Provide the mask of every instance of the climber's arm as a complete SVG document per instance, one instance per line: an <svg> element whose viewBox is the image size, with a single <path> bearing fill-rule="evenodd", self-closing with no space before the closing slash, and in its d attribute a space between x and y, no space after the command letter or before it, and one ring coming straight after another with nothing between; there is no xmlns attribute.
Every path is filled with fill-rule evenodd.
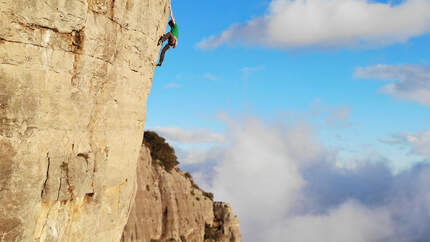
<svg viewBox="0 0 430 242"><path fill-rule="evenodd" d="M170 7L170 11L171 19L174 25L175 23L176 25L176 21L175 21L172 9L171 5Z"/></svg>

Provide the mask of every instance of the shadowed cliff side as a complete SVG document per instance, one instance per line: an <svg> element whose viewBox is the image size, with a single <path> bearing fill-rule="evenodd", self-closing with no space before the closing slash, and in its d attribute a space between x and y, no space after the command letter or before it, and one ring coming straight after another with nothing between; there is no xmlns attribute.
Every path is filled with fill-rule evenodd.
<svg viewBox="0 0 430 242"><path fill-rule="evenodd" d="M142 146L138 163L137 174L138 187L135 202L130 214L129 220L124 230L122 242L165 242L169 241L186 242L197 242L201 241L212 242L241 242L239 223L229 204L212 201L213 195L202 190L194 183L190 174L182 171L178 168L171 168L170 164L175 163L176 160L168 162L161 160L153 160L153 158L162 157L169 159L176 158L174 154L166 154L174 151L168 147L162 148L158 145L152 145L144 141ZM151 150L161 155L151 155ZM160 152L161 148L168 151ZM144 136L147 137L147 131Z"/></svg>
<svg viewBox="0 0 430 242"><path fill-rule="evenodd" d="M0 5L0 241L120 241L135 196L136 184L136 169L146 114L146 102L152 83L154 67L160 48L157 44L158 37L164 33L168 17L169 0L1 0Z"/></svg>

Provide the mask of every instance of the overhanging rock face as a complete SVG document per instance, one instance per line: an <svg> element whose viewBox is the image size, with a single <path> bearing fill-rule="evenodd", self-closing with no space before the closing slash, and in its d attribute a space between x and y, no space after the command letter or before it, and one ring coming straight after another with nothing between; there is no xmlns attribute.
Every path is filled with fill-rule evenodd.
<svg viewBox="0 0 430 242"><path fill-rule="evenodd" d="M134 202L136 187L136 166L139 154L146 114L146 101L150 91L154 69L153 63L157 61L159 47L157 43L158 37L165 31L170 1L165 0L0 0L0 241L119 241Z"/></svg>

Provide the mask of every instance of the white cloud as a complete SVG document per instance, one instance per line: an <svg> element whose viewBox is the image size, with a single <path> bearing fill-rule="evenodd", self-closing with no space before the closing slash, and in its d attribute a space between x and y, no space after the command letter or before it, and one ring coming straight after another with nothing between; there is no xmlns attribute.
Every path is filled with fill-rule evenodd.
<svg viewBox="0 0 430 242"><path fill-rule="evenodd" d="M180 163L186 165L193 164L205 162L212 160L216 161L222 158L223 153L223 149L220 147L211 147L213 148L205 149L193 148L189 150L183 152L180 157Z"/></svg>
<svg viewBox="0 0 430 242"><path fill-rule="evenodd" d="M208 190L210 189L210 185L206 183L207 181L207 175L202 172L193 172L192 175L194 182L199 185L199 187L203 189L204 190Z"/></svg>
<svg viewBox="0 0 430 242"><path fill-rule="evenodd" d="M169 83L165 85L165 88L169 88L167 89L172 88L181 88L181 86L179 84L175 83Z"/></svg>
<svg viewBox="0 0 430 242"><path fill-rule="evenodd" d="M239 218L244 241L255 242L260 241L277 242L281 241L296 242L341 242L345 241L358 242L409 242L430 241L430 232L426 226L430 223L430 190L426 188L430 185L430 165L420 165L411 170L394 175L384 162L362 162L347 168L336 165L337 158L317 141L318 135L311 126L303 123L290 126L279 124L266 124L253 117L240 122L228 120L226 138L229 142L225 143L218 156L219 162L209 171L200 172L194 169L193 174L197 174L199 179L204 181L205 187L215 194L217 200L230 201Z"/></svg>
<svg viewBox="0 0 430 242"><path fill-rule="evenodd" d="M323 147L316 140L316 134L309 125L300 125L289 127L281 125L267 126L255 119L247 119L242 125L233 125L229 130L229 138L232 142L227 149L223 160L217 167L212 190L216 195L217 199L231 201L238 214L244 235L244 241L309 241L307 242L318 241L324 242L345 241L369 242L389 236L391 232L390 221L388 217L379 213L373 213L359 205L343 204L327 216L308 214L296 214L307 204L312 204L312 199L306 197L304 191L309 183L300 171L324 160L329 156ZM353 225L356 230L342 231L339 227ZM356 239L350 238L348 241L348 236L360 236ZM326 236L317 237L325 233L330 233ZM382 220L385 224L379 224Z"/></svg>
<svg viewBox="0 0 430 242"><path fill-rule="evenodd" d="M398 82L390 83L382 88L382 92L392 95L399 98L420 103L427 106L430 106L430 67L414 65L377 65L373 66L356 68L355 76L360 78L388 80L396 81Z"/></svg>
<svg viewBox="0 0 430 242"><path fill-rule="evenodd" d="M217 133L211 132L212 131L202 129L198 130L185 130L178 127L151 127L147 129L156 130L159 134L167 139L175 142L190 143L198 143L225 142L225 137Z"/></svg>
<svg viewBox="0 0 430 242"><path fill-rule="evenodd" d="M430 131L422 131L424 132L413 134L408 134L403 136L406 142L407 141L412 147L412 151L417 154L430 157Z"/></svg>
<svg viewBox="0 0 430 242"><path fill-rule="evenodd" d="M285 221L282 226L274 226L279 231L274 231L270 233L271 237L271 241L278 241L279 238L286 238L285 241L298 242L304 241L309 242L378 242L390 236L393 232L389 213L385 210L370 209L356 202L351 201L343 203L340 207L335 209L324 215L309 215L297 216Z"/></svg>
<svg viewBox="0 0 430 242"><path fill-rule="evenodd" d="M291 130L283 130L275 127L267 129L259 120L249 119L244 126L231 127L228 138L231 142L226 151L223 162L216 168L218 172L214 182L214 190L217 196L230 199L234 203L242 216L246 214L247 218L242 219L246 223L260 218L262 224L270 224L269 222L284 212L296 199L295 193L299 191L304 184L303 180L298 174L299 164L292 161L298 156L304 161L310 160L320 148L307 142L311 141L306 137L311 131L309 127L302 127ZM308 146L308 152L302 152L302 148ZM234 176L238 180L232 179Z"/></svg>
<svg viewBox="0 0 430 242"><path fill-rule="evenodd" d="M198 46L204 49L215 48L225 43L235 43L255 45L261 45L278 48L323 47L374 46L405 42L412 37L421 35L430 31L430 0L407 0L397 5L360 0L272 0L267 16L253 19L245 24L235 24L217 36L212 36L200 42Z"/></svg>
<svg viewBox="0 0 430 242"><path fill-rule="evenodd" d="M402 134L398 134L389 139L381 139L380 141L387 144L399 144L406 145L411 147L411 153L418 155L429 157L430 157L430 130L426 130L428 131L423 131L418 133Z"/></svg>

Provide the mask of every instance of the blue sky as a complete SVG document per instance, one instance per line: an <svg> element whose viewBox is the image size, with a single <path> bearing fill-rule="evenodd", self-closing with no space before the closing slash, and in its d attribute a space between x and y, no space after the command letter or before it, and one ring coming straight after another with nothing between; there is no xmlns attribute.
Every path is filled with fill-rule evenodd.
<svg viewBox="0 0 430 242"><path fill-rule="evenodd" d="M331 242L336 241L363 242L411 242L430 241L428 226L430 222L430 128L430 0L380 1L352 0L274 0L227 1L173 1L173 10L180 28L179 47L168 52L163 67L157 68L148 104L146 129L156 130L174 146L183 169L191 172L197 184L215 194L215 199L230 202L241 223L243 241Z"/></svg>
<svg viewBox="0 0 430 242"><path fill-rule="evenodd" d="M222 132L226 126L216 118L217 114L224 113L234 116L249 114L258 116L266 120L273 120L287 112L305 113L310 111L316 102L331 108L349 107L348 127L322 129L321 138L329 145L340 146L338 138L342 137L343 146L374 145L387 156L404 154L407 150L382 144L379 139L387 138L398 133L416 133L427 129L430 118L430 111L429 107L416 102L400 99L394 96L381 93L380 89L391 81L382 81L375 78L357 78L353 75L357 68L381 64L388 65L430 65L430 35L426 33L411 38L405 42L373 47L354 46L334 47L306 46L298 48L271 48L266 46L235 43L222 45L215 49L206 50L197 47L198 43L212 35L218 35L235 23L245 23L250 20L267 14L270 2L253 0L245 3L239 1L193 2L173 2L173 10L180 27L179 45L177 49L169 50L163 67L157 68L148 105L147 127L164 126L175 126L190 130L205 128L217 132ZM411 156L408 162L415 162L416 157ZM311 118L313 123L318 118ZM405 166L403 160L401 166Z"/></svg>

